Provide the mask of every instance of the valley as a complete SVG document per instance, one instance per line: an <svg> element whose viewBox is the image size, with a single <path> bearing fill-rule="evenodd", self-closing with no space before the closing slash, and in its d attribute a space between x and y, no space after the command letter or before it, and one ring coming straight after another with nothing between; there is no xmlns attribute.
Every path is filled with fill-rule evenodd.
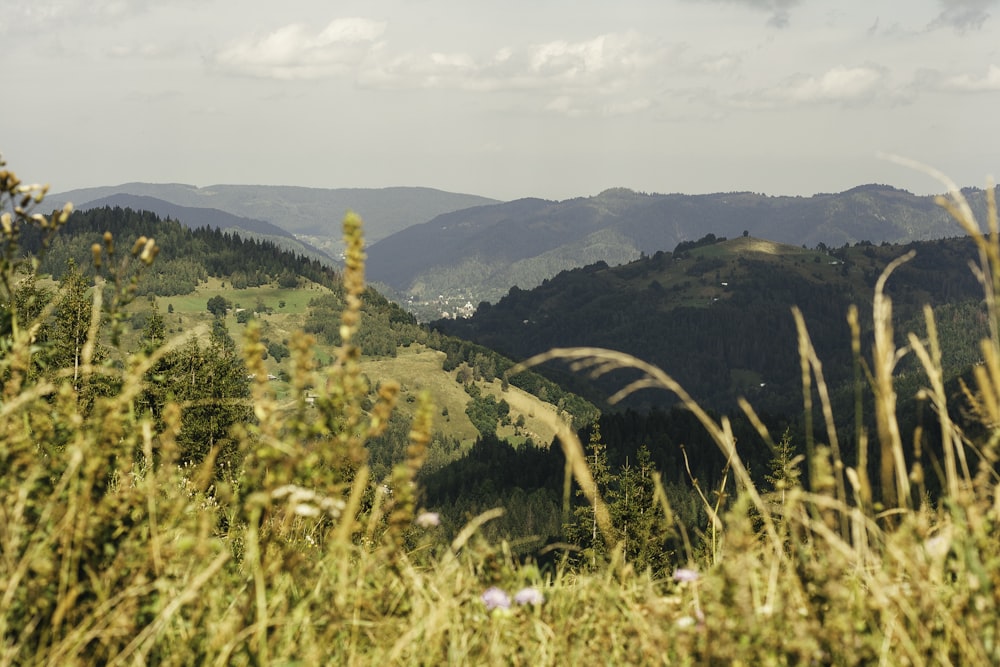
<svg viewBox="0 0 1000 667"><path fill-rule="evenodd" d="M889 454L869 451L868 434L878 432L885 396L863 378L874 370L888 378L900 398L890 419L921 439L896 464L939 474L911 477L913 497L939 498L955 483L951 434L926 417L927 367L911 351L930 345L936 369L934 396L951 407L949 427L979 440L988 400L966 388L985 386L994 356L977 342L990 337L989 293L969 268L983 251L969 236L808 246L741 233L730 238L712 232L618 262L601 259L541 276L533 288L510 285L497 299L472 306L473 286L452 301L426 300L444 317L421 323L411 310L418 301L395 302L361 279L359 231L345 233L345 267L265 234L189 224L110 203L72 214L56 237L28 227L18 242L42 255L41 262L15 270L9 319L36 318L32 348L9 362L8 382L56 382L71 375L51 368L87 369L53 406L89 413L124 395L141 423L142 444L124 435L118 445L180 463L179 471L199 470L200 488L189 492L207 507L227 503L226 522L267 499L237 495L252 476L281 494L346 493L362 521L346 541L381 554L379 543L406 545L409 555L461 543L481 517L469 555L484 572L508 562L587 578L621 557L631 578L639 569L657 591L689 562L708 562L722 549L716 535L724 512L729 537L740 523L742 488L760 489L766 499L751 517L794 509L805 491L831 494L845 523L854 506L841 488L816 475L832 459L864 493L886 494L896 478L882 474ZM659 366L691 395L680 401L659 382L628 367L595 377L581 351L583 365L546 364L516 373L515 363L553 348L615 349ZM327 499L297 506L273 530L312 530L269 547L315 549L322 524L296 523L316 511L340 512L340 503ZM879 343L875 285L890 265L896 267L883 292L893 300L896 335ZM794 311L802 313L817 360L810 361L819 389L805 394ZM39 404L18 423L68 442L49 408ZM899 345L889 373L880 369L879 347ZM988 471L990 449L962 454ZM291 470L312 487L276 484ZM607 399L632 381L640 384L619 403ZM465 259L460 273L469 281L479 260ZM583 445L555 437L565 424ZM815 417L810 399L830 416L821 426ZM854 341L846 314L859 308ZM734 443L739 443L739 483L734 478ZM120 372L130 393L122 394L112 379ZM88 315L98 293L103 304L97 318ZM147 474L172 475L169 465L157 465ZM290 552L282 564L312 562ZM160 483L190 490L192 481ZM502 544L499 565L489 544ZM764 534L749 528L751 543Z"/></svg>

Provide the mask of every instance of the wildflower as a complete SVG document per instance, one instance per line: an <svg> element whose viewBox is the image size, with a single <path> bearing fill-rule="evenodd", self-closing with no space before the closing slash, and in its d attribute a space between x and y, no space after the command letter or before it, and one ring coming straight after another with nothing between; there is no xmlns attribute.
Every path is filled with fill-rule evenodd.
<svg viewBox="0 0 1000 667"><path fill-rule="evenodd" d="M673 575L673 580L680 582L694 582L698 580L700 576L697 571L687 568L678 568Z"/></svg>
<svg viewBox="0 0 1000 667"><path fill-rule="evenodd" d="M422 528L429 528L439 526L441 523L440 514L436 512L428 512L426 511L419 514L415 519L415 523Z"/></svg>
<svg viewBox="0 0 1000 667"><path fill-rule="evenodd" d="M544 595L537 589L533 587L527 587L518 591L514 597L514 601L519 605L539 605L545 602Z"/></svg>
<svg viewBox="0 0 1000 667"><path fill-rule="evenodd" d="M487 609L491 611L495 609L509 609L511 602L510 598L506 592L499 588L495 587L491 587L482 594L481 598Z"/></svg>
<svg viewBox="0 0 1000 667"><path fill-rule="evenodd" d="M694 626L696 623L696 619L690 616L683 616L675 620L675 624L680 628L686 628Z"/></svg>
<svg viewBox="0 0 1000 667"><path fill-rule="evenodd" d="M286 498L292 512L298 516L311 517L319 516L323 512L334 518L338 518L340 514L345 508L346 504L342 499L326 497L308 489L289 484L274 489L271 494L272 498L277 499Z"/></svg>

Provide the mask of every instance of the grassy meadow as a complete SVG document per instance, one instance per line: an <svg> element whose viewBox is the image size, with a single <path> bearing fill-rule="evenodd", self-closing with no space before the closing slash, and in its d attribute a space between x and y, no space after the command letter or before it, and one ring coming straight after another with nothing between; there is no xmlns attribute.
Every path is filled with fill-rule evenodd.
<svg viewBox="0 0 1000 667"><path fill-rule="evenodd" d="M704 488L709 525L684 526L658 484L656 510L669 519L680 547L675 572L658 579L621 558L621 529L598 496L579 440L558 416L537 408L525 427L540 434L556 431L577 485L587 494L610 557L586 570L514 559L507 544L486 542L479 529L504 511L501 507L483 514L446 540L434 515L423 511L414 481L426 457L434 422L462 389L421 375L433 356L416 348L367 367L352 340L361 312L363 244L359 219L347 216L343 344L318 361L315 341L291 328L303 304L277 292L262 299L285 298L287 307L240 331L248 373L253 373L253 423L237 425L231 436L245 463L237 476L219 480L210 464L178 466L177 438L185 405L166 405L159 421L134 407L146 373L165 350L131 355L121 368L94 362L95 317L76 367L30 373L36 320L8 320L0 353L0 665L426 665L451 664L522 665L723 664L746 665L984 665L1000 663L1000 497L995 466L1000 432L1000 336L981 342L983 358L960 406L944 390L936 330L932 317L899 348L883 280L875 287L875 347L865 380L874 395L875 431L858 433L861 460L842 460L823 380L822 362L809 345L808 322L800 322L800 349L806 410L822 435L804 443L803 480L794 460L776 471L778 493L764 493L751 482L728 423L701 410L663 370L609 350L559 349L526 364L561 358L584 372L637 367L641 385L676 392L728 458L737 493L724 499ZM900 432L892 373L900 357L916 355L927 375L921 391L944 449L939 471L910 468L905 461L916 435ZM24 262L13 252L19 228L54 234L65 215L32 216L44 193L0 169L3 215L0 283L7 301ZM981 247L984 291L994 323L999 321L994 297L1000 286L1000 231L994 214L984 235L954 187L950 210ZM410 445L387 479L373 479L364 444L382 433L394 409L411 415ZM267 380L260 339L269 326L289 336L287 396L277 398ZM209 291L170 300L177 322L158 304L177 340L202 316ZM967 411L980 421L977 434L962 433L949 417L949 409ZM109 389L85 401L80 386L106 378ZM940 479L941 497L924 492L931 475ZM134 262L146 262L153 255L137 245ZM369 382L384 372L377 395L371 398ZM879 477L869 480L868 461L878 461ZM96 289L94 310L107 309Z"/></svg>
<svg viewBox="0 0 1000 667"><path fill-rule="evenodd" d="M207 309L207 300L220 295L234 305L224 321L230 336L239 342L247 333L247 325L237 322L236 310L242 308L253 311L259 303L270 308L271 312L254 312L254 318L262 337L287 344L304 325L311 299L330 290L312 283L296 288L266 286L237 289L217 278L211 278L188 295L155 298L155 306L163 319L169 336L182 336L197 329L206 340L214 316ZM458 381L456 371L443 371L445 354L414 343L399 349L396 357L367 357L363 352L359 363L372 389L387 379L400 383L399 413L411 419L413 414L412 406L420 392L427 391L433 398L438 413L435 423L466 445L475 441L479 434L464 411L471 397ZM517 444L530 437L537 445L551 443L556 434L550 422L557 413L555 407L512 385L503 391L500 380L475 382L483 391L510 404L512 422L522 415L525 427L515 429L513 425L501 426L498 434ZM291 404L291 383L281 379L273 379L270 386L275 397ZM315 342L312 352L321 366L335 358L334 347ZM278 376L280 371L291 372L291 359L279 361L271 357L263 361L269 375ZM141 298L130 305L131 313L152 311L152 303ZM125 338L124 348L135 347L139 331L132 330Z"/></svg>

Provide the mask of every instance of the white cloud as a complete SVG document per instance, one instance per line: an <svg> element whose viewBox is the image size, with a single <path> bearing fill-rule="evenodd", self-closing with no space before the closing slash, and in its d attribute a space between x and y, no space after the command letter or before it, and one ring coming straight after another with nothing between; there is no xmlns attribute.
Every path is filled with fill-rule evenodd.
<svg viewBox="0 0 1000 667"><path fill-rule="evenodd" d="M941 88L963 92L991 92L1000 91L1000 67L992 63L988 68L986 74L982 76L978 76L966 73L946 78L939 84Z"/></svg>
<svg viewBox="0 0 1000 667"><path fill-rule="evenodd" d="M628 99L615 97L608 100L601 99L595 100L569 95L560 95L553 99L545 105L544 110L548 112L573 118L584 117L597 117L606 118L630 115L643 112L652 108L654 104L649 98L643 97Z"/></svg>
<svg viewBox="0 0 1000 667"><path fill-rule="evenodd" d="M733 72L738 69L741 64L742 60L741 56L729 55L728 54L719 56L707 58L701 61L697 66L700 71L707 74L720 74Z"/></svg>
<svg viewBox="0 0 1000 667"><path fill-rule="evenodd" d="M545 110L572 117L580 116L584 113L580 108L576 107L572 98L566 94L553 99L545 106Z"/></svg>
<svg viewBox="0 0 1000 667"><path fill-rule="evenodd" d="M788 82L778 93L792 102L810 103L821 102L850 102L869 97L878 89L883 81L883 71L870 66L859 67L835 67L819 76L796 77Z"/></svg>
<svg viewBox="0 0 1000 667"><path fill-rule="evenodd" d="M6 50L21 41L28 43L37 43L40 37L53 35L65 30L70 30L77 34L97 28L118 27L122 21L145 14L156 8L150 0L5 0L0 7L0 35L4 36Z"/></svg>
<svg viewBox="0 0 1000 667"><path fill-rule="evenodd" d="M873 100L886 94L886 76L881 68L873 66L846 67L838 66L818 75L799 74L789 77L776 86L748 93L740 93L729 97L728 102L734 106L749 109L770 109L792 105L836 104L854 105Z"/></svg>
<svg viewBox="0 0 1000 667"><path fill-rule="evenodd" d="M5 3L4 11L0 16L0 33L12 28L16 31L29 30L42 26L52 29L59 25L101 22L144 13L152 6L151 0L12 0L9 4Z"/></svg>
<svg viewBox="0 0 1000 667"><path fill-rule="evenodd" d="M602 109L602 115L607 116L618 116L629 115L646 111L654 106L653 102L648 98L644 97L627 100L615 101L605 105Z"/></svg>
<svg viewBox="0 0 1000 667"><path fill-rule="evenodd" d="M409 54L393 57L375 57L365 64L359 78L365 85L382 88L430 88L474 91L525 90L587 91L592 94L605 94L625 88L642 72L663 59L663 52L653 43L632 32L603 34L583 41L554 40L518 50L506 45L485 58L466 53L432 53L424 55Z"/></svg>
<svg viewBox="0 0 1000 667"><path fill-rule="evenodd" d="M369 52L385 30L385 23L362 18L335 19L317 33L308 26L296 23L281 27L263 36L246 37L232 43L214 55L211 62L220 70L257 77L280 79L315 79L353 71Z"/></svg>

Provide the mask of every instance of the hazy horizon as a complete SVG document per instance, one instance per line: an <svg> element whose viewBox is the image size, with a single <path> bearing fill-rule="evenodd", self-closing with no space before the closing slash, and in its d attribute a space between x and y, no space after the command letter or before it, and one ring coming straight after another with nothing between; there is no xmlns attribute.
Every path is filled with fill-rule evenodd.
<svg viewBox="0 0 1000 667"><path fill-rule="evenodd" d="M644 192L701 194L739 190L791 196L840 191L875 182L929 195L944 188L928 176L877 157L881 152L903 155L934 166L963 186L984 187L1000 152L992 112L1000 98L1000 52L995 42L998 0L847 0L832 5L814 0L626 0L622 2L458 3L444 0L263 3L220 0L155 3L145 0L14 0L0 19L10 69L0 152L25 181L47 181L55 192L125 183L248 184L337 188L426 187L505 200L529 197L562 200L622 187Z"/></svg>

